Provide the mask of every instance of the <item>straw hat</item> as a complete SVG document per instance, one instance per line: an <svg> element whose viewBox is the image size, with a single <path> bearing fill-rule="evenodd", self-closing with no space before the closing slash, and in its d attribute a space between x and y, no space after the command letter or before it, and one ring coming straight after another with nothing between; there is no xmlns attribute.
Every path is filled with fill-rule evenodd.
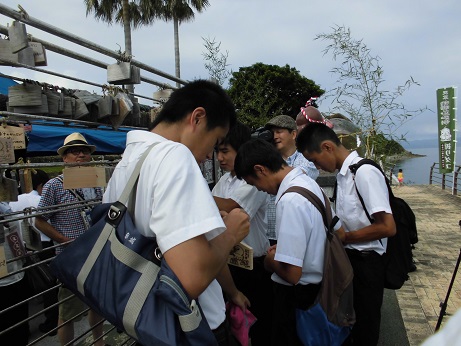
<svg viewBox="0 0 461 346"><path fill-rule="evenodd" d="M57 153L61 156L63 155L66 150L72 147L88 147L91 151L92 154L96 149L96 146L92 145L89 145L88 143L82 134L76 132L71 134L66 137L64 141L64 145L60 147L57 151Z"/></svg>

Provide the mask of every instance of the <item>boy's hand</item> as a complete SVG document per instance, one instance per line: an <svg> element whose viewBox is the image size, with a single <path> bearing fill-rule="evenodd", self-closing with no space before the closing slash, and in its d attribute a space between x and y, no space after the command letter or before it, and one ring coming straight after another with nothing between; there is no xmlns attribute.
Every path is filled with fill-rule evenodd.
<svg viewBox="0 0 461 346"><path fill-rule="evenodd" d="M250 223L249 216L243 209L239 208L235 208L228 213L221 212L222 217L223 215L223 220L229 232L234 235L236 240L234 244L235 245L239 243L248 235L249 231Z"/></svg>

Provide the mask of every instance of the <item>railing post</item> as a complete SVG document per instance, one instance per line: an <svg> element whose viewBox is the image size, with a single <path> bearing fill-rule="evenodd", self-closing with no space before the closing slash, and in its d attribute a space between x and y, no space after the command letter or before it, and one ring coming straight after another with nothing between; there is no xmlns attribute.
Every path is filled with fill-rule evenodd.
<svg viewBox="0 0 461 346"><path fill-rule="evenodd" d="M433 163L433 164L430 169L429 184L430 185L432 185L433 171L436 164L437 163Z"/></svg>
<svg viewBox="0 0 461 346"><path fill-rule="evenodd" d="M459 165L457 169L454 173L453 180L453 195L457 196L457 187L458 181L457 183L459 171L461 170L461 168Z"/></svg>

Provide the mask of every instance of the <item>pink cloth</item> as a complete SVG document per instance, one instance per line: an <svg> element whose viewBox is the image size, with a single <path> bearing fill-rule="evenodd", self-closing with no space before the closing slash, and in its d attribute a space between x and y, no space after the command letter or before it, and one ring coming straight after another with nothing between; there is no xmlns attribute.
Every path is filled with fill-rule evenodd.
<svg viewBox="0 0 461 346"><path fill-rule="evenodd" d="M239 342L243 346L248 346L249 340L249 331L251 326L256 322L256 318L248 309L242 310L239 306L229 302L226 305L226 311L229 317L231 331L234 336Z"/></svg>

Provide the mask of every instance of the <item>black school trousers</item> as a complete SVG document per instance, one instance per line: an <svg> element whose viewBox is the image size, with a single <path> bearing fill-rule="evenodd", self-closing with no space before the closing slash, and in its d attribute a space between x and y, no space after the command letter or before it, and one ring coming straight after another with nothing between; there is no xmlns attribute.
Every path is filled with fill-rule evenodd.
<svg viewBox="0 0 461 346"><path fill-rule="evenodd" d="M307 310L314 302L320 288L320 284L316 284L287 286L273 282L274 292L274 303L273 312L272 337L270 345L275 346L285 345L296 346L303 346L297 335L296 324L296 309Z"/></svg>
<svg viewBox="0 0 461 346"><path fill-rule="evenodd" d="M351 334L345 345L373 346L378 344L379 338L381 315L381 308L383 300L385 272L383 257L374 251L362 251L346 249L349 258L354 271L353 287L354 291L354 307L356 315L356 321Z"/></svg>

